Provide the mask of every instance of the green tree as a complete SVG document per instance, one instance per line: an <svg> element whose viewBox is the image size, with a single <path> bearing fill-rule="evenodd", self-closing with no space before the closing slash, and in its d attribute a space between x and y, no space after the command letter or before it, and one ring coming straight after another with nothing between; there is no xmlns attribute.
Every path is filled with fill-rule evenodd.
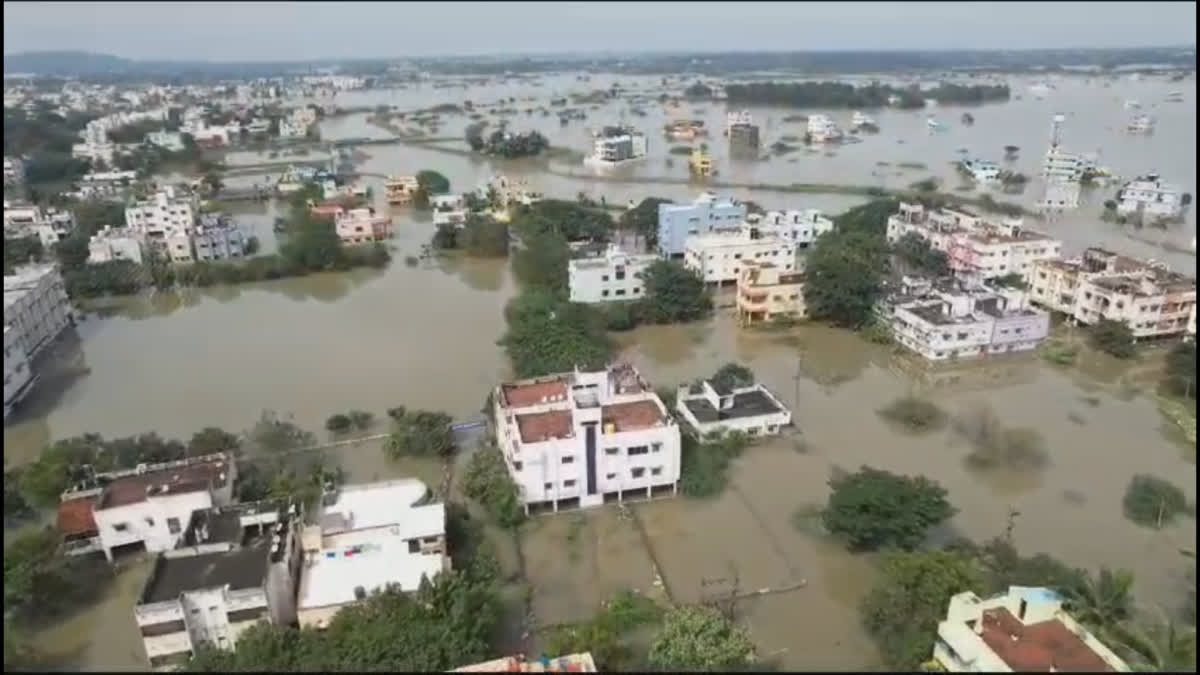
<svg viewBox="0 0 1200 675"><path fill-rule="evenodd" d="M1103 635L1107 635L1108 630L1130 619L1133 611L1133 596L1132 591L1134 576L1131 571L1122 569L1114 571L1106 567L1101 567L1098 575L1093 576L1087 573L1081 574L1075 582L1063 590L1064 599L1076 620Z"/></svg>
<svg viewBox="0 0 1200 675"><path fill-rule="evenodd" d="M419 171L416 175L416 179L419 187L423 189L430 195L440 195L449 193L450 189L450 181L442 174L436 171L427 169Z"/></svg>
<svg viewBox="0 0 1200 675"><path fill-rule="evenodd" d="M658 260L643 271L644 293L639 315L646 320L655 323L669 323L693 321L708 316L712 310L712 301L701 278L693 271L670 261Z"/></svg>
<svg viewBox="0 0 1200 675"><path fill-rule="evenodd" d="M469 255L480 257L503 257L508 254L509 246L509 231L508 226L497 221L493 217L476 214L469 214L461 230L457 230L455 234L455 243L457 248L465 249Z"/></svg>
<svg viewBox="0 0 1200 675"><path fill-rule="evenodd" d="M1197 667L1197 638L1195 628L1182 625L1159 612L1141 621L1129 622L1117 626L1109 631L1116 639L1116 648L1136 670L1149 670L1159 672L1195 672Z"/></svg>
<svg viewBox="0 0 1200 675"><path fill-rule="evenodd" d="M1186 341L1175 345L1168 354L1165 363L1165 376L1162 384L1164 389L1168 394L1193 400L1197 399L1196 375L1197 371L1196 362L1197 347L1195 341Z"/></svg>
<svg viewBox="0 0 1200 675"><path fill-rule="evenodd" d="M927 240L914 232L908 232L900 238L892 248L893 253L907 270L916 274L937 277L946 276L950 273L947 253L932 247Z"/></svg>
<svg viewBox="0 0 1200 675"><path fill-rule="evenodd" d="M1090 330L1090 340L1093 347L1120 359L1132 358L1136 352L1133 332L1126 323L1107 319L1100 319Z"/></svg>
<svg viewBox="0 0 1200 675"><path fill-rule="evenodd" d="M6 467L4 471L4 520L6 527L33 516L36 512L29 503L21 489L21 468L11 468Z"/></svg>
<svg viewBox="0 0 1200 675"><path fill-rule="evenodd" d="M505 311L508 329L498 344L505 346L518 377L530 377L571 370L577 365L581 367L603 367L611 357L614 347L606 332L606 321L603 313L587 305L566 302L548 290L530 289L510 301Z"/></svg>
<svg viewBox="0 0 1200 675"><path fill-rule="evenodd" d="M1185 512L1187 508L1186 495L1180 488L1166 480L1148 474L1137 474L1132 477L1127 487L1123 501L1123 508L1126 518L1142 526L1158 529L1173 522L1178 515Z"/></svg>
<svg viewBox="0 0 1200 675"><path fill-rule="evenodd" d="M828 532L843 537L852 549L865 550L893 547L909 550L921 545L930 529L953 516L956 510L948 501L946 490L924 476L908 477L864 466L858 472L832 478L828 483L832 491L822 515L823 524Z"/></svg>
<svg viewBox="0 0 1200 675"><path fill-rule="evenodd" d="M740 456L749 443L749 438L739 430L727 433L716 432L698 440L689 435L682 436L680 490L684 495L694 498L709 498L721 494L728 483L728 469L734 459Z"/></svg>
<svg viewBox="0 0 1200 675"><path fill-rule="evenodd" d="M941 551L937 552L895 552L886 554L882 561L878 580L861 602L860 612L865 626L879 648L885 662L891 669L912 671L929 658L937 633L937 625L944 617L950 598L958 593L976 589L981 581L972 559L960 553Z"/></svg>
<svg viewBox="0 0 1200 675"><path fill-rule="evenodd" d="M455 449L454 437L451 429L453 421L449 414L441 412L419 411L408 411L402 407L392 409L389 413L393 420L393 431L384 444L384 452L394 460L405 456L444 457L453 453Z"/></svg>
<svg viewBox="0 0 1200 675"><path fill-rule="evenodd" d="M336 433L349 430L352 424L350 418L344 414L338 413L327 418L325 425L326 430Z"/></svg>
<svg viewBox="0 0 1200 675"><path fill-rule="evenodd" d="M654 251L657 246L659 205L673 203L669 199L654 197L649 197L644 199L633 208L622 213L618 220L618 225L622 230L634 233L643 243L646 251Z"/></svg>
<svg viewBox="0 0 1200 675"><path fill-rule="evenodd" d="M463 481L463 489L465 494L482 505L496 523L505 528L514 528L524 520L525 514L518 487L512 480L499 449L492 447L480 447L470 458Z"/></svg>
<svg viewBox="0 0 1200 675"><path fill-rule="evenodd" d="M861 231L837 230L820 235L813 247L808 259L804 292L809 314L812 318L826 320L840 326L856 328L868 321L883 290L883 279L888 269L886 245L882 237Z"/></svg>
<svg viewBox="0 0 1200 675"><path fill-rule="evenodd" d="M247 435L248 440L255 450L270 453L278 453L315 445L316 439L313 434L302 429L289 420L280 418L277 414L271 411L263 411L258 420Z"/></svg>
<svg viewBox="0 0 1200 675"><path fill-rule="evenodd" d="M743 365L730 362L720 367L710 379L711 384L719 390L729 391L735 389L749 387L755 385L755 377L753 371Z"/></svg>
<svg viewBox="0 0 1200 675"><path fill-rule="evenodd" d="M648 661L653 668L677 670L712 670L738 667L755 661L755 648L747 632L733 624L719 612L712 608L683 606L669 611L664 618L663 628L651 644Z"/></svg>
<svg viewBox="0 0 1200 675"><path fill-rule="evenodd" d="M200 456L222 452L235 452L240 448L241 442L237 435L216 427L206 427L193 435L187 446L187 455L192 456Z"/></svg>
<svg viewBox="0 0 1200 675"><path fill-rule="evenodd" d="M10 238L6 236L3 243L4 251L4 264L5 274L9 274L14 267L32 262L39 262L43 259L44 249L41 241L37 236L17 237Z"/></svg>
<svg viewBox="0 0 1200 675"><path fill-rule="evenodd" d="M514 252L512 264L514 275L523 284L534 287L538 286L565 293L568 282L568 270L567 265L570 255L566 240L560 233L546 232L529 236L522 236L522 246Z"/></svg>

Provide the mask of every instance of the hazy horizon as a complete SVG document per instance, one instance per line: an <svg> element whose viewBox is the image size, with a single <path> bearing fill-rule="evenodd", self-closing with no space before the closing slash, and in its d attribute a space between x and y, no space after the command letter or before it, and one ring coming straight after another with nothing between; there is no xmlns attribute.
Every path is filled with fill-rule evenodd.
<svg viewBox="0 0 1200 675"><path fill-rule="evenodd" d="M4 55L35 51L87 51L138 60L248 62L426 57L694 52L1021 50L1195 46L1197 5L1188 2L1100 3L1054 2L1013 2L714 3L616 2L506 3L220 2L140 3L4 2Z"/></svg>

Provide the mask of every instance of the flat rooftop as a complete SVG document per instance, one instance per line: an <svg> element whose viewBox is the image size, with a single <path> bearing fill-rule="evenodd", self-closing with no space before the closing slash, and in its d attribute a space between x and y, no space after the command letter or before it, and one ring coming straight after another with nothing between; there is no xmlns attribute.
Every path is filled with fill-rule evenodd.
<svg viewBox="0 0 1200 675"><path fill-rule="evenodd" d="M612 424L617 432L631 431L660 426L664 423L665 419L664 415L655 401L651 400L635 401L602 406L602 427L607 428Z"/></svg>
<svg viewBox="0 0 1200 675"><path fill-rule="evenodd" d="M320 519L323 537L347 532L387 527L396 528L394 534L405 539L443 534L445 529L444 505L439 503L417 506L429 493L428 487L419 479L408 478L391 481L345 486L338 491L336 501L322 507Z"/></svg>
<svg viewBox="0 0 1200 675"><path fill-rule="evenodd" d="M589 652L585 652L554 658L544 658L530 661L522 657L505 657L467 666L461 667L452 672L597 672L593 658Z"/></svg>
<svg viewBox="0 0 1200 675"><path fill-rule="evenodd" d="M684 403L700 423L772 414L779 412L783 409L774 402L768 394L760 389L755 389L750 391L733 394L733 406L729 409L717 411L705 398L693 398L685 399Z"/></svg>
<svg viewBox="0 0 1200 675"><path fill-rule="evenodd" d="M307 555L301 569L301 580L296 605L302 609L335 606L358 601L359 589L366 595L393 585L406 592L417 590L423 577L432 579L445 569L445 557L440 554L411 553L406 538L379 532L356 531L323 538L322 551Z"/></svg>
<svg viewBox="0 0 1200 675"><path fill-rule="evenodd" d="M1024 624L1004 608L985 611L982 616L983 628L981 637L991 650L1015 672L1113 672L1112 668L1081 639L1057 619L1030 624Z"/></svg>
<svg viewBox="0 0 1200 675"><path fill-rule="evenodd" d="M163 495L212 490L226 485L229 479L229 464L227 460L219 459L135 475L126 476L115 479L105 487L103 494L96 508L100 509L113 508L145 501L153 490L156 496Z"/></svg>
<svg viewBox="0 0 1200 675"><path fill-rule="evenodd" d="M502 403L504 407L520 408L536 405L553 400L565 400L567 393L567 385L565 380L560 377L552 380L525 383L507 384L501 386L501 392L504 399Z"/></svg>
<svg viewBox="0 0 1200 675"><path fill-rule="evenodd" d="M140 604L154 603L177 599L182 592L227 586L232 590L250 589L262 587L266 579L271 542L269 535L254 540L246 546L227 551L187 557L170 558L160 556L143 592Z"/></svg>
<svg viewBox="0 0 1200 675"><path fill-rule="evenodd" d="M545 412L516 415L516 423L522 441L528 443L542 442L554 438L566 438L571 436L573 432L573 417L570 410L554 410Z"/></svg>

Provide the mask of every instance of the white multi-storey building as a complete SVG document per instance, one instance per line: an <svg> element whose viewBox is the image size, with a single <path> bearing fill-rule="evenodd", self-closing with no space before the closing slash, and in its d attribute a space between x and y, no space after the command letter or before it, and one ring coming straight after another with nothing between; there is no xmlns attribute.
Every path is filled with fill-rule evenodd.
<svg viewBox="0 0 1200 675"><path fill-rule="evenodd" d="M1130 672L1130 666L1063 610L1062 597L1047 588L1011 586L1005 594L982 599L969 590L950 598L946 619L939 623L932 659L948 672Z"/></svg>
<svg viewBox="0 0 1200 675"><path fill-rule="evenodd" d="M1171 271L1160 263L1132 259L1098 248L1087 248L1078 259L1041 261L1027 278L1030 288L1030 300L1044 308L1066 314L1074 322L1089 325L1103 319L1122 322L1129 326L1136 338L1153 338L1185 334L1196 303L1196 280Z"/></svg>
<svg viewBox="0 0 1200 675"><path fill-rule="evenodd" d="M498 446L526 508L549 507L555 511L675 493L680 474L681 434L660 398L631 365L615 365L598 372L577 371L500 385L494 392L492 416Z"/></svg>
<svg viewBox="0 0 1200 675"><path fill-rule="evenodd" d="M88 263L96 264L119 260L127 260L140 265L143 261L143 242L140 236L127 228L114 228L110 226L106 226L89 239L88 248L89 252Z"/></svg>
<svg viewBox="0 0 1200 675"><path fill-rule="evenodd" d="M195 512L177 548L158 554L154 568L134 606L134 615L151 667L157 671L170 671L184 665L200 646L234 650L241 635L249 628L264 622L287 627L296 619L294 590L301 558L293 519L296 513L268 507L258 510L253 506Z"/></svg>
<svg viewBox="0 0 1200 675"><path fill-rule="evenodd" d="M17 269L14 274L4 276L4 325L13 329L13 339L29 359L33 359L43 348L51 343L72 321L72 309L66 293L62 277L54 265L34 265Z"/></svg>
<svg viewBox="0 0 1200 675"><path fill-rule="evenodd" d="M417 590L423 579L431 580L451 567L445 540L445 507L439 503L425 503L430 492L425 484L415 479L401 479L384 482L343 486L323 495L317 522L306 526L301 533L302 563L296 608L299 626L323 629L343 607L362 601L371 593L391 587L407 593Z"/></svg>
<svg viewBox="0 0 1200 675"><path fill-rule="evenodd" d="M193 200L190 196L177 196L173 187L167 187L154 195L151 199L136 203L126 208L126 225L132 231L141 235L149 246L168 253L171 259L177 261L188 261L192 259L191 244L189 235L196 222L196 212Z"/></svg>
<svg viewBox="0 0 1200 675"><path fill-rule="evenodd" d="M591 303L641 299L644 283L642 273L660 258L650 254L632 254L624 252L616 244L610 244L597 255L572 259L568 263L570 302Z"/></svg>
<svg viewBox="0 0 1200 675"><path fill-rule="evenodd" d="M7 323L4 327L4 418L6 419L13 409L31 390L36 380L26 353L18 340L18 331Z"/></svg>
<svg viewBox="0 0 1200 675"><path fill-rule="evenodd" d="M792 415L779 399L762 384L756 383L748 386L736 387L709 380L703 380L698 384L682 385L678 388L676 398L676 410L700 437L727 431L738 431L751 436L764 436L778 434L791 423Z"/></svg>
<svg viewBox="0 0 1200 675"><path fill-rule="evenodd" d="M1176 218L1182 214L1184 208L1182 192L1175 186L1163 182L1157 173L1150 173L1123 184L1117 195L1117 213L1124 216L1138 215L1143 218L1155 219Z"/></svg>
<svg viewBox="0 0 1200 675"><path fill-rule="evenodd" d="M609 166L645 158L647 151L647 140L645 135L632 129L623 127L605 127L602 131L598 132L594 138L592 154L586 159L588 163L604 166Z"/></svg>
<svg viewBox="0 0 1200 675"><path fill-rule="evenodd" d="M1042 233L1025 228L1021 219L1006 218L998 224L986 222L974 214L945 208L928 212L922 205L901 203L899 211L888 218L886 236L889 243L893 244L907 234L914 233L929 243L931 247L946 253L952 274L964 280L978 282L1014 274L1027 276L1037 261L1057 259L1061 256L1062 243Z"/></svg>
<svg viewBox="0 0 1200 675"><path fill-rule="evenodd" d="M977 183L987 183L997 181L1000 177L1001 170L999 165L993 162L977 159L962 160L961 165L964 171Z"/></svg>
<svg viewBox="0 0 1200 675"><path fill-rule="evenodd" d="M934 282L905 278L901 293L880 303L878 313L889 326L896 342L931 361L978 358L990 355L1033 350L1048 335L1050 322L1048 313L1030 308L1024 292L1016 289L973 286L950 280Z"/></svg>
<svg viewBox="0 0 1200 675"><path fill-rule="evenodd" d="M838 140L842 137L842 132L835 123L829 116L822 114L814 114L809 116L807 123L807 133L811 142L820 143Z"/></svg>
<svg viewBox="0 0 1200 675"><path fill-rule="evenodd" d="M369 207L363 207L340 211L334 215L336 233L344 244L368 243L385 239L390 235L391 219L386 217L377 217L373 208Z"/></svg>
<svg viewBox="0 0 1200 675"><path fill-rule="evenodd" d="M707 283L722 284L736 281L744 264L770 262L785 272L794 271L796 262L796 244L782 238L768 235L749 225L745 225L736 233L698 235L689 238L685 246L684 265L695 272Z"/></svg>
<svg viewBox="0 0 1200 675"><path fill-rule="evenodd" d="M692 236L717 232L734 232L740 229L747 216L747 208L745 203L730 199L718 199L713 193L702 193L692 204L682 204L664 203L659 205L658 222L658 244L659 254L665 257L674 258L684 255L686 240Z"/></svg>
<svg viewBox="0 0 1200 675"><path fill-rule="evenodd" d="M801 210L771 211L761 214L752 214L746 217L746 223L751 227L795 244L796 248L802 250L807 248L822 234L832 231L835 224L816 209Z"/></svg>

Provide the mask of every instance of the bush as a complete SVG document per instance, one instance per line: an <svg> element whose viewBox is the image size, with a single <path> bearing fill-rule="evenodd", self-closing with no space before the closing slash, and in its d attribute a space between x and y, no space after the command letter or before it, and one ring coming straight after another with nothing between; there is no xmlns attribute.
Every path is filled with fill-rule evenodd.
<svg viewBox="0 0 1200 675"><path fill-rule="evenodd" d="M393 432L384 444L384 452L394 460L404 456L443 457L452 454L456 447L451 429L453 422L451 416L443 412L419 411L408 411L403 407L388 409L388 416L393 419Z"/></svg>
<svg viewBox="0 0 1200 675"><path fill-rule="evenodd" d="M1133 331L1123 322L1101 319L1092 328L1090 332L1090 341L1093 347L1120 359L1130 359L1136 354Z"/></svg>
<svg viewBox="0 0 1200 675"><path fill-rule="evenodd" d="M1049 362L1057 365L1066 366L1072 365L1076 360L1078 353L1078 348L1074 346L1064 342L1056 340L1049 340L1045 344L1042 350L1043 357Z"/></svg>
<svg viewBox="0 0 1200 675"><path fill-rule="evenodd" d="M499 449L492 447L482 447L477 450L468 463L464 477L463 488L465 494L480 503L500 527L514 528L524 520L525 514L518 486L513 482Z"/></svg>
<svg viewBox="0 0 1200 675"><path fill-rule="evenodd" d="M1177 516L1187 510L1186 496L1182 490L1168 481L1147 474L1139 474L1132 477L1126 491L1123 501L1123 508L1126 518L1142 526L1157 529L1172 523Z"/></svg>
<svg viewBox="0 0 1200 675"><path fill-rule="evenodd" d="M822 524L827 532L845 539L850 548L856 550L872 550L889 547L912 550L924 542L929 529L952 517L957 510L946 499L947 491L937 483L922 476L908 477L864 466L858 472L833 478L828 482L832 491L822 515Z"/></svg>
<svg viewBox="0 0 1200 675"><path fill-rule="evenodd" d="M739 456L749 444L749 438L741 432L735 431L724 434L713 434L702 440L698 440L689 435L682 435L680 490L684 495L695 498L706 498L716 496L722 493L728 482L727 472L732 460Z"/></svg>
<svg viewBox="0 0 1200 675"><path fill-rule="evenodd" d="M1196 400L1196 356L1197 350L1195 341L1178 343L1168 354L1165 365L1165 377L1163 383L1163 388L1167 394L1193 400Z"/></svg>
<svg viewBox="0 0 1200 675"><path fill-rule="evenodd" d="M346 431L350 429L353 424L347 415L338 413L333 415L328 418L325 424L325 428L329 431L337 433Z"/></svg>
<svg viewBox="0 0 1200 675"><path fill-rule="evenodd" d="M718 390L731 390L753 386L755 382L754 372L738 363L727 363L717 370L710 379L710 383Z"/></svg>
<svg viewBox="0 0 1200 675"><path fill-rule="evenodd" d="M439 195L448 193L450 190L450 180L437 171L429 170L422 170L417 173L415 177L420 188L424 189L428 195Z"/></svg>
<svg viewBox="0 0 1200 675"><path fill-rule="evenodd" d="M884 408L877 411L881 417L899 425L912 432L921 433L932 431L941 428L945 424L947 417L944 411L931 402L912 396L905 396L894 401Z"/></svg>

